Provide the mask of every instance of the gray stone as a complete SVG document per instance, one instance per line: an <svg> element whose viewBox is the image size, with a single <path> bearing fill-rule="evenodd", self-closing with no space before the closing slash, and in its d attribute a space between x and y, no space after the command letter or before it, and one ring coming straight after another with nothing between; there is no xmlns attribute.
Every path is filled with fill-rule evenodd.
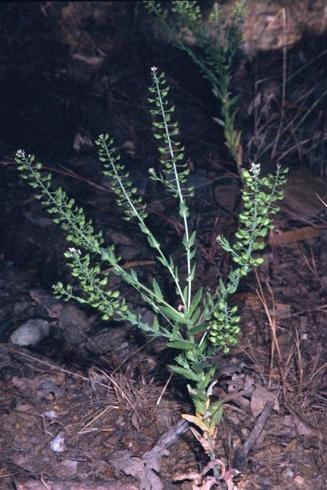
<svg viewBox="0 0 327 490"><path fill-rule="evenodd" d="M9 341L13 344L21 346L31 346L35 345L44 338L49 335L49 325L48 321L41 319L31 319L19 326L10 336Z"/></svg>

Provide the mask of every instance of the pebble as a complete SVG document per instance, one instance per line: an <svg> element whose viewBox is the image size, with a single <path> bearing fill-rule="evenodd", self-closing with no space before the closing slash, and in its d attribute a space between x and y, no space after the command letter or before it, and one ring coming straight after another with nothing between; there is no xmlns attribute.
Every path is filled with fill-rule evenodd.
<svg viewBox="0 0 327 490"><path fill-rule="evenodd" d="M49 325L48 321L41 319L30 319L18 327L11 335L9 339L10 343L20 346L33 346L49 335Z"/></svg>
<svg viewBox="0 0 327 490"><path fill-rule="evenodd" d="M64 432L60 432L54 439L50 441L50 447L54 452L59 453L64 452L66 449L64 438Z"/></svg>

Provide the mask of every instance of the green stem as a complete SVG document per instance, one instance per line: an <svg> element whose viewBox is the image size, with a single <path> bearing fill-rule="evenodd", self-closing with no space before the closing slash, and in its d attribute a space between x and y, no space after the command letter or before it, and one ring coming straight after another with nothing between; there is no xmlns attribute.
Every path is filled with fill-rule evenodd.
<svg viewBox="0 0 327 490"><path fill-rule="evenodd" d="M171 141L170 134L166 118L160 89L157 77L155 71L153 71L154 75L154 79L156 86L160 108L165 129L166 137L168 144L170 156L173 164L174 173L180 204L181 213L184 224L184 230L186 239L186 243L189 243L189 237L190 239L189 231L188 222L185 210L186 206L180 184L179 177L177 169L175 156ZM184 307L185 306L188 310L191 304L192 284L191 272L192 268L190 254L190 247L186 245L185 247L187 264L187 275L188 291L187 304L185 304L185 300L182 293Z"/></svg>
<svg viewBox="0 0 327 490"><path fill-rule="evenodd" d="M65 212L62 208L58 206L56 201L52 193L48 189L46 185L44 185L42 178L38 178L36 173L27 158L25 158L25 162L26 162L30 170L31 175L38 185L43 195L47 196L47 197L56 209L56 212L64 218L68 223L70 227L76 235L80 237L80 239L88 244L88 250L94 253L99 254L101 249L97 247L95 247L91 240L89 240L87 236L81 231L80 227L75 224L70 218L69 213L65 213Z"/></svg>
<svg viewBox="0 0 327 490"><path fill-rule="evenodd" d="M115 164L106 146L105 147L106 151L108 160L110 161L116 178L127 202L132 210L133 213L146 232L145 234L153 239L152 243L155 248L162 259L165 265L172 277L174 281L179 295L185 307L186 306L182 291L178 279L173 270L170 266L168 261L163 252L158 241L155 238L150 230L145 223L144 220L131 200L129 195L126 191L125 187L116 168Z"/></svg>

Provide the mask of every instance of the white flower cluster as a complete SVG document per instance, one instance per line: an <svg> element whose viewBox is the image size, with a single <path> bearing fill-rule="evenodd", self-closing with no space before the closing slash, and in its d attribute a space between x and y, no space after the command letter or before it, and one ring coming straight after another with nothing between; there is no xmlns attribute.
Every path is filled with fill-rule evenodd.
<svg viewBox="0 0 327 490"><path fill-rule="evenodd" d="M77 249L73 248L75 247L71 247L67 250L72 254L81 255L81 250Z"/></svg>
<svg viewBox="0 0 327 490"><path fill-rule="evenodd" d="M16 155L19 159L20 158L24 159L25 157L25 151L21 149L17 151Z"/></svg>
<svg viewBox="0 0 327 490"><path fill-rule="evenodd" d="M252 162L251 164L250 171L254 176L258 176L260 174L261 168L261 164L259 163Z"/></svg>

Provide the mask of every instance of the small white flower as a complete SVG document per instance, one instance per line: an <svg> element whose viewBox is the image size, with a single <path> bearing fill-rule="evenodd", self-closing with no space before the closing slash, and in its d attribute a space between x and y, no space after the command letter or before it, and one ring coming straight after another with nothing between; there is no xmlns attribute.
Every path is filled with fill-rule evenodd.
<svg viewBox="0 0 327 490"><path fill-rule="evenodd" d="M158 69L157 67L153 66L151 67L151 71L155 74Z"/></svg>
<svg viewBox="0 0 327 490"><path fill-rule="evenodd" d="M73 248L75 247L71 247L67 250L72 254L74 254L81 255L81 251L78 249Z"/></svg>
<svg viewBox="0 0 327 490"><path fill-rule="evenodd" d="M258 163L252 162L251 164L250 171L256 176L260 175L261 167L260 163Z"/></svg>
<svg viewBox="0 0 327 490"><path fill-rule="evenodd" d="M17 154L17 157L20 158L25 158L25 151L21 149L19 149L16 154Z"/></svg>
<svg viewBox="0 0 327 490"><path fill-rule="evenodd" d="M153 175L155 174L155 172L154 167L153 169L152 167L148 169L148 172Z"/></svg>

